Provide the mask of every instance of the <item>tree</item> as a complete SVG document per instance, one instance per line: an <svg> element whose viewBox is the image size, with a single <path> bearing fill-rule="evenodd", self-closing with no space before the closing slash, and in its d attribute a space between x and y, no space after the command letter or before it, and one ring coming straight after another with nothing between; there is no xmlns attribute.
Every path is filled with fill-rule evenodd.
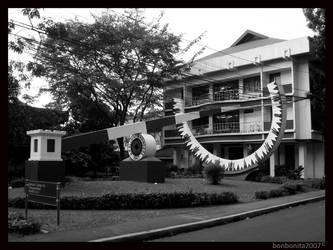
<svg viewBox="0 0 333 250"><path fill-rule="evenodd" d="M29 155L30 138L26 135L26 131L38 128L43 129L59 129L61 124L68 120L68 116L67 112L32 107L19 100L19 96L21 88L22 82L26 82L29 78L24 74L25 63L9 60L8 65L8 167L9 172L8 176L10 177L14 167L14 175L24 175L24 161L28 159ZM20 54L22 54L28 44L24 39L18 38L16 39L8 40L8 49ZM27 8L22 10L23 15L27 16L32 25L31 19L36 17L39 18L39 13L37 9L31 9ZM8 34L12 33L15 27L14 22L8 21ZM29 86L29 82L25 84Z"/></svg>
<svg viewBox="0 0 333 250"><path fill-rule="evenodd" d="M18 100L18 96L20 92L21 88L19 82L25 81L25 87L30 87L29 77L24 73L25 66L24 63L11 60L9 60L8 69L8 102L13 103ZM13 32L16 26L12 20L8 20L8 35L12 35L10 39L8 39L8 49L15 52L15 53L22 54L25 50L31 43L31 39L26 39L15 34ZM32 19L36 18L40 19L40 14L38 8L22 8L22 14L27 17L32 27L33 27ZM21 98L27 102L33 102L33 96L25 95Z"/></svg>
<svg viewBox="0 0 333 250"><path fill-rule="evenodd" d="M181 51L180 45L181 37L170 33L167 25L161 27L159 19L150 24L145 24L141 11L131 10L124 16L114 15L106 12L100 17L94 16L95 21L91 24L83 23L76 20L72 20L65 23L57 23L50 21L42 23L39 28L44 30L47 36L44 42L40 45L35 58L36 62L27 65L35 76L42 76L49 80L49 90L53 95L57 104L70 110L74 110L74 105L78 100L95 105L97 114L107 120L110 126L116 126L123 125L130 111L134 113L133 121L143 118L145 113L152 107L161 105L161 98L162 82L166 79L179 78L183 72L189 69L189 64L183 64L184 62L176 59L175 55ZM124 157L123 138L117 140L120 147L121 157ZM80 103L79 109L83 108Z"/></svg>
<svg viewBox="0 0 333 250"><path fill-rule="evenodd" d="M325 133L325 103L326 81L326 44L325 46L326 35L325 31L326 27L326 20L325 9L317 8L304 8L303 11L308 23L308 27L314 31L315 35L310 38L311 52L313 60L311 60L310 65L310 75L311 91L313 98L311 99L312 115L312 125L314 129L321 130Z"/></svg>

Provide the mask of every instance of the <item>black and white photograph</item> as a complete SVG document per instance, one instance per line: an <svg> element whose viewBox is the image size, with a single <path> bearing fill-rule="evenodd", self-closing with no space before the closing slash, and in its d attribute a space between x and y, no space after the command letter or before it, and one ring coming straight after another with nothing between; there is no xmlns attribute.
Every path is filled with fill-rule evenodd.
<svg viewBox="0 0 333 250"><path fill-rule="evenodd" d="M326 122L326 8L49 8L43 8L8 8L8 242L86 242L95 243L132 242L149 244L177 242L186 243L201 242L264 244L273 249L326 248L325 180Z"/></svg>

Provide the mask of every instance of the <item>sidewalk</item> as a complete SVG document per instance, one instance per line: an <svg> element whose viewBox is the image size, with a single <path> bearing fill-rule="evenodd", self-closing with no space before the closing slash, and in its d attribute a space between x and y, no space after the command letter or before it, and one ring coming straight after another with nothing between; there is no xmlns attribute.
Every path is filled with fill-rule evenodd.
<svg viewBox="0 0 333 250"><path fill-rule="evenodd" d="M291 206L311 202L311 199L317 200L325 198L325 190L321 190L304 193L277 198L247 203L241 203L229 205L225 205L210 207L203 207L193 208L190 213L178 213L175 211L175 215L142 220L135 222L129 222L113 225L74 231L65 231L46 234L42 234L27 236L19 239L18 241L31 242L62 242L113 241L141 241L147 239L156 238L181 232L190 231L211 226L225 224L233 221L255 216Z"/></svg>

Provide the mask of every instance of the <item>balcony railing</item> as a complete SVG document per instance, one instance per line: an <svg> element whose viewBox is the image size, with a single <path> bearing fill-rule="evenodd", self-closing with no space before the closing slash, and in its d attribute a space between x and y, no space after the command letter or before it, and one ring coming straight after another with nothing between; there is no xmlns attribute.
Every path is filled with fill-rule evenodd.
<svg viewBox="0 0 333 250"><path fill-rule="evenodd" d="M231 133L244 133L259 132L263 131L263 127L261 122L257 121L259 122L235 122L215 123L213 125L213 129L210 129L208 124L204 124L206 125L192 127L192 131L194 135L206 135L210 134Z"/></svg>
<svg viewBox="0 0 333 250"><path fill-rule="evenodd" d="M206 94L205 94L198 96L193 96L192 98L192 102L190 106L200 105L201 104L208 103L212 101L210 98L208 93Z"/></svg>
<svg viewBox="0 0 333 250"><path fill-rule="evenodd" d="M246 89L244 93L240 93L238 89L229 89L231 90L227 90L216 92L215 91L211 97L208 92L207 93L197 96L192 96L192 98L186 98L185 103L187 107L214 102L217 101L237 100L242 99L240 100L255 98L261 97L261 92L251 92L247 90Z"/></svg>
<svg viewBox="0 0 333 250"><path fill-rule="evenodd" d="M214 101L234 100L240 99L239 98L239 90L237 89L230 89L232 90L227 90L216 92L214 92L213 97Z"/></svg>

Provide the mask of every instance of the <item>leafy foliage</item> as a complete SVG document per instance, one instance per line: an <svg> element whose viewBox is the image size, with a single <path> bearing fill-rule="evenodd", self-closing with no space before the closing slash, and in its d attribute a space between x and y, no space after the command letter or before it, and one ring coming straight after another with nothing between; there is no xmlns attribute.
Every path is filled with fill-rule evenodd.
<svg viewBox="0 0 333 250"><path fill-rule="evenodd" d="M108 126L114 126L123 125L129 112L134 113L134 121L141 119L148 110L162 107L160 98L162 89L162 82L166 79L178 78L182 73L187 70L189 65L178 66L184 63L174 57L182 50L179 45L181 37L168 32L168 25L161 27L159 20L151 24L144 24L144 18L138 10L132 10L127 13L127 17L114 15L106 12L100 17L95 16L95 22L91 24L71 20L65 23L58 23L51 21L44 22L38 27L46 32L47 38L40 46L36 56L36 62L28 64L28 69L36 76L47 78L50 85L49 91L53 94L56 104L69 109L79 120L85 106L83 103L94 105L96 113L103 121L108 122ZM122 155L124 150L122 141L118 140Z"/></svg>
<svg viewBox="0 0 333 250"><path fill-rule="evenodd" d="M201 163L198 162L193 165L189 167L185 170L185 175L189 175L191 176L196 175L200 175L202 176L203 167Z"/></svg>
<svg viewBox="0 0 333 250"><path fill-rule="evenodd" d="M215 185L219 184L222 178L223 178L224 172L224 168L221 168L218 163L214 164L213 165L212 163L205 167L204 168L204 172L206 177L211 183L211 184Z"/></svg>
<svg viewBox="0 0 333 250"><path fill-rule="evenodd" d="M59 129L61 124L62 124L68 120L68 113L54 110L31 107L16 100L15 103L8 103L8 172L9 178L23 176L24 172L24 163L29 157L30 138L26 135L26 131L38 128L43 129Z"/></svg>
<svg viewBox="0 0 333 250"><path fill-rule="evenodd" d="M23 216L23 215L16 213L17 212L8 211L8 232L11 233L18 233L26 235L28 234L32 234L40 232L41 225L37 222L31 220L27 221Z"/></svg>
<svg viewBox="0 0 333 250"><path fill-rule="evenodd" d="M267 176L263 176L259 181L259 182L270 183L276 183L280 184L284 183L288 181L288 178L284 176L276 176L272 177L268 175Z"/></svg>
<svg viewBox="0 0 333 250"><path fill-rule="evenodd" d="M303 11L308 23L308 27L316 33L313 37L309 38L310 40L311 55L313 59L310 63L310 78L312 98L311 100L312 108L312 127L317 130L325 132L325 106L326 78L326 13L325 9L319 8L304 8Z"/></svg>
<svg viewBox="0 0 333 250"><path fill-rule="evenodd" d="M116 168L119 164L120 159L118 154L114 151L115 147L111 144L113 143L111 142L107 144L94 144L89 147L84 147L77 150L71 150L73 151L63 153L63 158L65 162L66 166L66 175L83 176L87 172L93 170L93 177L97 177L97 171L101 171L105 172L107 168L111 168L112 173L117 171L112 171L112 168Z"/></svg>
<svg viewBox="0 0 333 250"><path fill-rule="evenodd" d="M214 193L203 193L181 192L176 192L172 193L148 193L142 194L138 193L130 194L107 194L102 196L90 197L63 197L61 200L61 208L74 210L81 209L99 209L103 210L112 209L146 209L169 208L191 207L209 205L215 205L230 204L238 202L238 198L233 192L223 192L218 194ZM23 208L24 206L24 198L14 198L8 200L8 206L12 207ZM29 204L29 208L48 209L54 209L54 207L35 203Z"/></svg>

